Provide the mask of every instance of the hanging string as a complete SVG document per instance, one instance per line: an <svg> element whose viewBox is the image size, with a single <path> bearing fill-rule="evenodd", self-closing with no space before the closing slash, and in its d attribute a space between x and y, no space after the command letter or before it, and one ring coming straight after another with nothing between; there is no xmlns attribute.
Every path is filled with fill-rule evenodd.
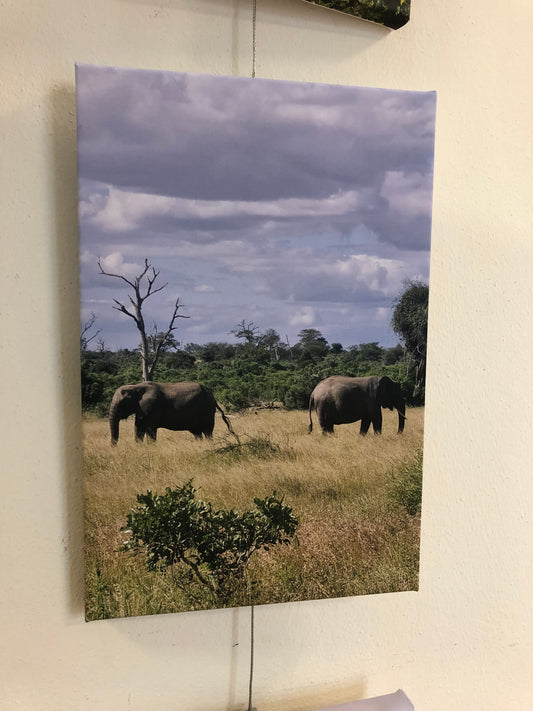
<svg viewBox="0 0 533 711"><path fill-rule="evenodd" d="M257 0L252 0L252 78L255 78L256 74L256 30L257 8Z"/></svg>
<svg viewBox="0 0 533 711"><path fill-rule="evenodd" d="M255 711L252 705L252 693L253 681L254 659L254 607L252 604L251 609L251 616L250 639L250 666L249 689L249 700L248 707L247 711Z"/></svg>

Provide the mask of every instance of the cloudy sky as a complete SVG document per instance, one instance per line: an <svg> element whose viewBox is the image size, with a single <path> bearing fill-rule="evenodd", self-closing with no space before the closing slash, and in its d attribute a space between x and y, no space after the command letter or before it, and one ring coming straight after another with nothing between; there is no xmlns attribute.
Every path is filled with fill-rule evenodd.
<svg viewBox="0 0 533 711"><path fill-rule="evenodd" d="M142 271L145 258L161 273L157 281L168 286L145 302L145 318L149 331L154 323L166 330L177 295L188 319L178 319L176 337L181 343L236 342L230 332L239 321L253 322L263 331L271 327L293 344L302 328L318 328L329 342L341 342L344 346L371 341L393 346L398 340L390 328L391 306L406 279L429 280L429 261L435 108L435 94L265 80L77 66L79 199L82 324L94 313L106 348L136 347L140 341L132 319L113 309L113 298L128 304L128 287L123 281L100 275L96 262L100 257L105 270L133 278Z"/></svg>

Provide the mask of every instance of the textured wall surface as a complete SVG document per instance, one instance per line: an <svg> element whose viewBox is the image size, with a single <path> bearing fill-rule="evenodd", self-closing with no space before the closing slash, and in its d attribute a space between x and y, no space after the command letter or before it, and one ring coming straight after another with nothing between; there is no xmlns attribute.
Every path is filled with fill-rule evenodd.
<svg viewBox="0 0 533 711"><path fill-rule="evenodd" d="M257 76L438 92L430 318L430 338L420 592L262 607L256 610L255 704L260 711L302 711L404 688L418 711L525 710L532 697L533 501L532 325L533 279L532 125L533 9L529 0L470 2L463 0L413 0L411 22L395 33L296 0L258 0ZM0 59L2 250L0 358L4 404L0 409L2 452L0 512L0 710L11 711L233 711L247 707L249 611L242 609L86 623L83 619L82 488L80 473L78 283L74 62L236 75L251 74L251 0L53 0L1 0Z"/></svg>

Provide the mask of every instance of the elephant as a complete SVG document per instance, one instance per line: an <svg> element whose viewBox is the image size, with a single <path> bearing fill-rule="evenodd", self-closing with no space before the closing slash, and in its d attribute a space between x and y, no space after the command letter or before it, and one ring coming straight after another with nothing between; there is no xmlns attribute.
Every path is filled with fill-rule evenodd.
<svg viewBox="0 0 533 711"><path fill-rule="evenodd" d="M312 411L316 410L323 434L333 433L335 425L350 423L361 420L360 435L366 435L371 423L375 434L381 434L382 422L381 408L397 409L399 418L398 433L402 433L404 429L405 413L405 404L400 385L386 376L380 377L371 376L362 377L330 376L317 385L310 396L309 407L309 434L313 430Z"/></svg>
<svg viewBox="0 0 533 711"><path fill-rule="evenodd" d="M205 437L211 440L215 421L215 409L219 410L229 431L238 439L229 421L209 390L196 382L160 383L147 381L139 384L130 384L119 387L115 392L110 406L109 419L111 434L111 444L115 446L119 438L119 422L135 413L135 437L138 442L143 441L145 435L155 442L158 427L176 431L189 431L198 439Z"/></svg>

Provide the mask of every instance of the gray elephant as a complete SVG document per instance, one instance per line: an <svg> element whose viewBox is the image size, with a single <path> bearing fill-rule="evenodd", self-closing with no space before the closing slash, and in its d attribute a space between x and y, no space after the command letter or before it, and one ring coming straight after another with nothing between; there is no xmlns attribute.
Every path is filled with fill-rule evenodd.
<svg viewBox="0 0 533 711"><path fill-rule="evenodd" d="M334 425L350 423L361 420L360 434L366 435L371 423L376 434L381 434L382 418L381 408L397 409L399 418L398 433L402 433L404 428L405 414L405 404L400 385L386 376L380 377L371 376L367 377L357 377L331 376L320 382L311 393L309 404L309 434L313 429L312 414L313 409L317 412L319 423L324 434L334 432Z"/></svg>
<svg viewBox="0 0 533 711"><path fill-rule="evenodd" d="M176 431L190 431L197 439L212 437L215 419L215 409L219 410L229 431L237 438L231 425L210 391L202 385L192 382L168 383L145 382L138 384L120 386L115 392L110 406L109 417L112 446L117 443L119 436L119 421L135 414L135 438L141 442L146 434L151 440L155 441L158 427Z"/></svg>

